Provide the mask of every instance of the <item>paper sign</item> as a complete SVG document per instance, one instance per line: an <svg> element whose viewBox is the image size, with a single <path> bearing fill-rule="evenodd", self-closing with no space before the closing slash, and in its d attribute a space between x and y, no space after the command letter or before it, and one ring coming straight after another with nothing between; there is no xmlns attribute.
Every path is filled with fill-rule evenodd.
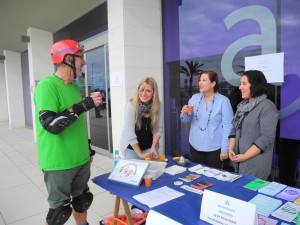
<svg viewBox="0 0 300 225"><path fill-rule="evenodd" d="M147 216L146 224L149 225L155 225L159 224L168 225L182 225L182 224L175 221L155 211L151 210L150 210Z"/></svg>
<svg viewBox="0 0 300 225"><path fill-rule="evenodd" d="M277 53L273 54L259 55L257 56L245 57L245 70L259 70L263 72L266 78L268 83L275 84L281 84L284 80L284 54L282 53Z"/></svg>
<svg viewBox="0 0 300 225"><path fill-rule="evenodd" d="M200 215L200 219L214 225L226 224L230 225L233 224L254 225L258 224L256 211L256 207L254 204L247 202L231 197L221 194L205 189L204 192L202 201L201 206Z"/></svg>
<svg viewBox="0 0 300 225"><path fill-rule="evenodd" d="M114 87L122 87L124 83L124 73L122 72L112 72L110 75L110 83L111 85L109 86Z"/></svg>

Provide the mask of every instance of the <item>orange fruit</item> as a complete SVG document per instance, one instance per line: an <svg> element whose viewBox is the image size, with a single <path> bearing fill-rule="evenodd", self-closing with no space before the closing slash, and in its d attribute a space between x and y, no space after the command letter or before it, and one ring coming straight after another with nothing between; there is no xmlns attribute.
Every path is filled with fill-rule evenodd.
<svg viewBox="0 0 300 225"><path fill-rule="evenodd" d="M151 158L149 157L145 157L144 160L151 160Z"/></svg>
<svg viewBox="0 0 300 225"><path fill-rule="evenodd" d="M165 162L165 155L162 155L158 157L157 160L158 161Z"/></svg>

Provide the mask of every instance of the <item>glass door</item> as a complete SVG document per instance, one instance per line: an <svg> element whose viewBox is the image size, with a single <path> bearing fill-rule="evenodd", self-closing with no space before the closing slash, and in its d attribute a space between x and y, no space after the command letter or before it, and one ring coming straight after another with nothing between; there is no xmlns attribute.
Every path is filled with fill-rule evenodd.
<svg viewBox="0 0 300 225"><path fill-rule="evenodd" d="M96 150L103 154L108 154L110 151L112 146L110 132L111 128L110 105L109 80L108 63L108 49L107 45L102 46L86 52L86 87L89 94L96 91L101 93L103 101L101 105L92 110L89 111L88 116L89 129L90 133L89 134L92 141L92 145L97 148Z"/></svg>
<svg viewBox="0 0 300 225"><path fill-rule="evenodd" d="M108 44L99 45L95 45L96 41L94 40L89 40L83 43L86 51L84 56L86 61L85 71L82 76L77 79L76 81L79 86L83 96L89 96L91 92L97 91L102 93L103 99L103 103L99 107L90 110L87 114L87 119L88 135L92 142L92 148L97 152L109 156L112 151L111 123L110 96L110 90L108 52Z"/></svg>

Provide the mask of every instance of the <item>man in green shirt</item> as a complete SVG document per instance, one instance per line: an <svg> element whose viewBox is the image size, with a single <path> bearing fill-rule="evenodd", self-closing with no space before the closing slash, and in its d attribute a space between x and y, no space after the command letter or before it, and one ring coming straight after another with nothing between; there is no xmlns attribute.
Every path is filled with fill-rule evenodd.
<svg viewBox="0 0 300 225"><path fill-rule="evenodd" d="M87 210L91 204L93 199L93 195L89 190L88 183L90 176L90 163L92 155L90 151L89 146L84 112L100 105L102 101L100 93L94 93L89 97L82 99L79 87L73 82L76 77L82 75L82 68L86 63L83 57L84 46L73 40L63 40L57 42L52 46L51 51L52 62L56 65L56 72L41 80L37 86L34 95L34 100L36 111L36 126L38 153L38 159L39 168L44 172L44 179L48 193L48 200L50 207L46 220L48 225L61 225L65 224L73 212L73 215L77 225L87 225Z"/></svg>

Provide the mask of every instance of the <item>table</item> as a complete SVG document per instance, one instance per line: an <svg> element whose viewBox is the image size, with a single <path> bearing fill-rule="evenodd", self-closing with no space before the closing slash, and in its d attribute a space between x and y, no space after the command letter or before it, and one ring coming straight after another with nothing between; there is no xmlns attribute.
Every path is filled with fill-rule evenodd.
<svg viewBox="0 0 300 225"><path fill-rule="evenodd" d="M169 187L185 194L186 195L157 206L152 209L176 221L185 225L200 225L210 224L200 219L200 208L203 195L201 195L187 191L173 184L180 179L177 178L192 173L187 170L186 172L175 175L170 175L165 173L156 180L153 183L151 187L146 187L143 182L139 187L108 180L109 173L98 176L92 179L93 182L108 191L116 195L116 201L114 216L117 216L118 209L116 207L119 207L120 199L123 201L123 204L126 214L130 212L126 212L126 208L128 208L128 202L129 202L146 211L151 210L148 206L136 201L133 196L165 186ZM256 178L252 176L244 176L233 182L229 182L219 181L219 180L202 175L199 179L203 179L213 183L213 186L209 187L209 190L233 197L241 200L248 201L258 194L257 192L241 187ZM197 164L191 163L188 168ZM273 218L279 221L280 225L280 220L276 218ZM168 166L172 165L168 162ZM188 184L185 181L184 184Z"/></svg>

